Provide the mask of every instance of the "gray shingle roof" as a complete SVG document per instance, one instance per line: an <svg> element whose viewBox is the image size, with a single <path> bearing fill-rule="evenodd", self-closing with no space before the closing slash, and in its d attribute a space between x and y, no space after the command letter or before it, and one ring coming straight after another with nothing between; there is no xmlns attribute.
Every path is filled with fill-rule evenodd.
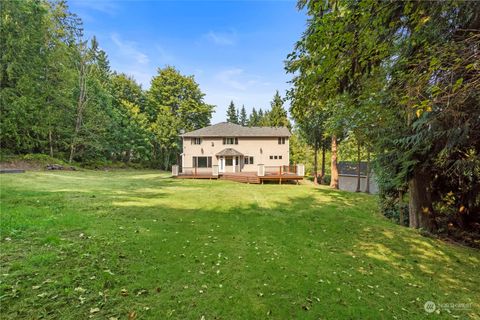
<svg viewBox="0 0 480 320"><path fill-rule="evenodd" d="M357 162L353 161L342 161L338 163L338 170L340 175L357 175ZM362 161L360 164L360 175L362 176L366 176L367 172L367 162Z"/></svg>
<svg viewBox="0 0 480 320"><path fill-rule="evenodd" d="M243 156L243 154L236 150L232 148L226 148L216 154L218 156Z"/></svg>
<svg viewBox="0 0 480 320"><path fill-rule="evenodd" d="M220 123L182 134L181 137L287 137L291 136L290 131L285 127L245 127L236 124L225 122Z"/></svg>

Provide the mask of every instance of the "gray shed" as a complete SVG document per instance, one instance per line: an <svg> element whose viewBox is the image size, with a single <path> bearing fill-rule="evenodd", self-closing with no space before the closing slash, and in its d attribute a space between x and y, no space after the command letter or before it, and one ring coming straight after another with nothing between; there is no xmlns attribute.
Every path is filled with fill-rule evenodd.
<svg viewBox="0 0 480 320"><path fill-rule="evenodd" d="M342 161L338 163L339 177L339 189L352 192L356 192L357 180L357 162ZM360 188L361 192L365 192L366 188L367 176L367 162L360 162ZM378 193L378 185L375 179L375 175L373 174L373 170L370 170L370 193L374 194Z"/></svg>

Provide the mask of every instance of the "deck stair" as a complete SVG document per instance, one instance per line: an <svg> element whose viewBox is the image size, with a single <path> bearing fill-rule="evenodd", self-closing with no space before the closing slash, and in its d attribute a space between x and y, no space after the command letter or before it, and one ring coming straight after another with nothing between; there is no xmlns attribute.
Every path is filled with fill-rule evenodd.
<svg viewBox="0 0 480 320"><path fill-rule="evenodd" d="M257 173L247 172L240 172L236 173L223 173L220 178L220 179L234 181L243 183L260 184L261 182L260 178L255 174Z"/></svg>

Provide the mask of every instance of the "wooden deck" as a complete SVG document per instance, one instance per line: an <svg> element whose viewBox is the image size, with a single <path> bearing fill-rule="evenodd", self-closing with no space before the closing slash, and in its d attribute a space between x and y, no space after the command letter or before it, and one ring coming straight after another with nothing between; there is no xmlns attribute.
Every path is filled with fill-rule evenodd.
<svg viewBox="0 0 480 320"><path fill-rule="evenodd" d="M224 173L221 175L221 179L225 180L229 180L244 183L248 183L257 184L261 183L260 179L255 172L239 172L237 173Z"/></svg>
<svg viewBox="0 0 480 320"><path fill-rule="evenodd" d="M268 174L264 176L259 176L254 172L239 172L235 173L231 173L222 173L217 177L211 175L203 174L198 174L194 175L190 174L180 174L175 178L186 179L218 179L234 181L242 183L261 184L265 181L272 181L280 183L288 181L298 181L304 178L293 173L277 174Z"/></svg>
<svg viewBox="0 0 480 320"><path fill-rule="evenodd" d="M177 176L175 176L175 178L184 179L217 179L219 178L210 174L195 174L197 175L191 174L180 174Z"/></svg>

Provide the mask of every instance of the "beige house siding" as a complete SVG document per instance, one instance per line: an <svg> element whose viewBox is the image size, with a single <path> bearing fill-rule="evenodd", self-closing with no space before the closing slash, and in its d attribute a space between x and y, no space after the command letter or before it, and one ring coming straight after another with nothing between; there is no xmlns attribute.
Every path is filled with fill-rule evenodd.
<svg viewBox="0 0 480 320"><path fill-rule="evenodd" d="M242 171L251 172L256 172L259 164L267 166L289 165L289 138L285 136L285 144L278 144L278 137L238 137L238 144L223 144L223 138L219 137L201 137L201 144L197 145L192 143L193 138L187 137L183 137L183 143L182 164L183 168L193 167L193 157L208 156L212 156L212 165L219 165L219 158L215 155L226 148L232 148L246 156L254 156L254 164L244 164L242 156L241 165ZM277 157L277 159L270 159L270 156ZM280 155L283 159L278 159Z"/></svg>

